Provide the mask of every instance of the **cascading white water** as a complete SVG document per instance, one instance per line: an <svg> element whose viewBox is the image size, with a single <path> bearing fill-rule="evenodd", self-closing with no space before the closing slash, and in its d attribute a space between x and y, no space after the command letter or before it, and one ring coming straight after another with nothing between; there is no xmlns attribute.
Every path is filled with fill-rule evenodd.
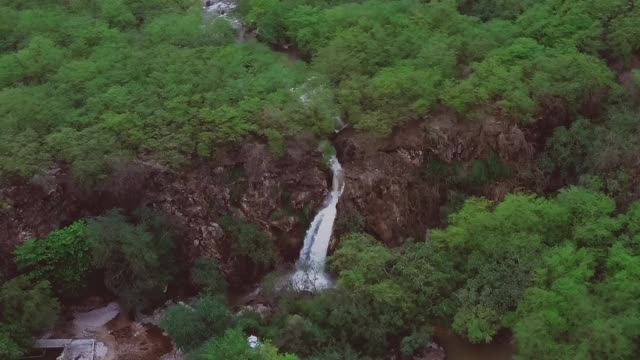
<svg viewBox="0 0 640 360"><path fill-rule="evenodd" d="M333 174L331 193L327 195L323 207L314 218L306 234L300 256L296 266L296 270L291 278L293 286L299 290L314 291L326 288L332 285L331 281L324 271L324 266L337 212L337 203L344 190L345 183L343 170L339 162L335 156L331 156L330 163Z"/></svg>

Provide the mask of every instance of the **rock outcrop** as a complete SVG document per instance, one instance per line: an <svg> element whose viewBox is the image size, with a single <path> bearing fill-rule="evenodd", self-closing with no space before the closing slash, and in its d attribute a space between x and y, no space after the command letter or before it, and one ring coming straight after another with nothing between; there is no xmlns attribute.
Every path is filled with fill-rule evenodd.
<svg viewBox="0 0 640 360"><path fill-rule="evenodd" d="M446 113L425 121L410 123L397 129L391 137L381 138L365 133L349 129L339 134L334 142L346 174L346 190L339 204L340 217L351 214L360 219L365 228L389 245L396 245L410 238L422 241L428 228L441 224L442 217L441 208L447 201L447 191L450 185L426 176L424 165L427 159L437 159L448 163L455 162L468 165L474 160L485 158L490 151L494 152L504 161L511 164L516 170L516 176L509 181L488 184L479 195L498 200L505 196L508 192L519 188L526 179L519 179L520 167L529 168L536 155L534 143L527 139L526 131L518 126L491 119L475 122L458 122L453 115ZM337 231L349 231L339 227Z"/></svg>

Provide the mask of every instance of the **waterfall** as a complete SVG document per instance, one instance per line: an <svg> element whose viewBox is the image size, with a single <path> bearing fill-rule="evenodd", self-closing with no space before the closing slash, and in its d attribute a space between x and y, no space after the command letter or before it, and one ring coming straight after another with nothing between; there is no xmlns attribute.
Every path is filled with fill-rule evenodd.
<svg viewBox="0 0 640 360"><path fill-rule="evenodd" d="M301 250L299 259L296 265L296 270L291 278L294 288L307 291L314 291L332 286L332 282L324 271L324 266L337 212L337 203L344 190L345 182L343 169L335 156L331 156L330 164L333 175L332 184L332 190L325 199L323 207L314 218L305 236L303 247Z"/></svg>

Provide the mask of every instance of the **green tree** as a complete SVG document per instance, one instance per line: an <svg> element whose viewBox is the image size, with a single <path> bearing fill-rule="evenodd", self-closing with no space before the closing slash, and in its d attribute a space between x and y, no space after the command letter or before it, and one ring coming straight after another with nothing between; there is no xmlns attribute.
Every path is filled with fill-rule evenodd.
<svg viewBox="0 0 640 360"><path fill-rule="evenodd" d="M23 275L3 283L0 287L0 353L3 359L13 360L18 359L28 351L33 341L33 336L53 326L61 307L53 296L49 285L46 281L34 283L28 277Z"/></svg>
<svg viewBox="0 0 640 360"><path fill-rule="evenodd" d="M0 57L0 87L18 83L23 84L37 84L43 82L61 66L65 58L65 54L64 50L60 48L50 39L41 36L37 36L32 38L27 47L13 54L8 54Z"/></svg>
<svg viewBox="0 0 640 360"><path fill-rule="evenodd" d="M511 313L515 310L531 283L531 275L540 263L540 253L544 253L546 246L561 243L569 234L569 216L568 211L551 201L524 195L510 195L492 211L491 204L484 200L474 199L468 200L461 211L451 216L449 227L445 231L436 230L430 235L436 246L453 260L453 266L460 270L461 282L455 292L455 300L452 313L454 330L465 335L473 342L489 342L499 329L507 325Z"/></svg>
<svg viewBox="0 0 640 360"><path fill-rule="evenodd" d="M295 360L299 359L295 355L283 354L278 353L278 349L268 343L261 344L258 348L254 349L249 348L245 335L240 330L232 329L226 331L223 336L213 340L209 343L197 354L196 359L209 360Z"/></svg>
<svg viewBox="0 0 640 360"><path fill-rule="evenodd" d="M14 330L1 324L0 325L0 355L4 359L11 360L16 359L20 359L26 353L26 349L19 344L13 339L17 336Z"/></svg>
<svg viewBox="0 0 640 360"><path fill-rule="evenodd" d="M49 284L46 281L34 283L24 275L5 282L0 288L0 305L2 322L16 325L30 333L34 333L52 326L57 318L60 308L59 304L52 295Z"/></svg>
<svg viewBox="0 0 640 360"><path fill-rule="evenodd" d="M404 290L394 279L387 275L396 259L395 255L369 235L363 234L352 234L343 239L340 247L329 260L329 269L338 274L338 288L343 290L332 297L325 298L328 314L323 315L334 330L342 334L349 344L365 344L366 353L379 356L385 351L391 338L398 335L406 325L408 304L403 301ZM320 323L326 322L317 314L314 320Z"/></svg>
<svg viewBox="0 0 640 360"><path fill-rule="evenodd" d="M127 5L123 0L107 0L100 2L100 9L102 17L113 27L124 28L131 26L135 23L135 18L131 11Z"/></svg>
<svg viewBox="0 0 640 360"><path fill-rule="evenodd" d="M191 278L194 283L199 286L208 294L217 295L221 295L226 293L227 283L223 273L222 273L216 260L205 258L199 258L192 267L191 272Z"/></svg>
<svg viewBox="0 0 640 360"><path fill-rule="evenodd" d="M81 295L87 284L87 277L91 271L91 255L86 232L86 222L79 221L69 226L53 232L43 239L28 241L16 248L16 262L20 270L29 272L28 276L38 282L47 280L61 297L72 297Z"/></svg>
<svg viewBox="0 0 640 360"><path fill-rule="evenodd" d="M276 0L253 0L251 3L251 9L246 17L250 24L251 24L257 28L261 38L270 43L277 44L284 42L286 39L286 28L284 14L285 16L287 10L282 1Z"/></svg>
<svg viewBox="0 0 640 360"><path fill-rule="evenodd" d="M169 335L174 343L177 347L186 351L190 351L195 349L211 338L221 336L229 328L233 325L234 321L233 316L227 308L222 299L208 295L199 299L190 305L185 305L181 304L175 305L168 309L163 318L160 325Z"/></svg>
<svg viewBox="0 0 640 360"><path fill-rule="evenodd" d="M93 257L93 263L95 267L104 271L104 278L107 288L117 295L122 303L128 307L143 307L153 304L162 298L167 287L172 281L176 273L175 256L175 247L170 226L161 216L147 209L142 209L135 212L132 223L119 210L113 210L103 216L88 220L87 231Z"/></svg>
<svg viewBox="0 0 640 360"><path fill-rule="evenodd" d="M638 355L637 339L640 333L637 329L640 319L637 309L637 295L639 288L629 282L630 276L640 270L638 257L632 255L620 245L612 246L607 263L607 278L600 283L593 284L591 280L595 273L596 262L586 249L578 249L570 245L556 250L545 259L546 265L536 275L536 287L531 288L517 312L517 320L514 326L514 334L519 352L518 359L536 359L542 357L550 359L565 359L569 357L585 357L593 359L631 359Z"/></svg>
<svg viewBox="0 0 640 360"><path fill-rule="evenodd" d="M278 259L277 251L273 242L266 233L253 224L248 223L228 215L221 218L219 222L225 231L230 236L231 246L231 253L232 259L237 259L243 262L248 262L255 270L266 269L274 265Z"/></svg>

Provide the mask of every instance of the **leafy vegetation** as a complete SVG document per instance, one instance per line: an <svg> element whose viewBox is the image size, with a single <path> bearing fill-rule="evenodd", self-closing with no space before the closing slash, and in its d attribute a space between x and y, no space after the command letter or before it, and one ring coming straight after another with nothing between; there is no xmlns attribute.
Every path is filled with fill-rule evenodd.
<svg viewBox="0 0 640 360"><path fill-rule="evenodd" d="M202 292L214 295L224 294L226 292L227 284L223 274L220 270L217 262L212 259L200 258L195 263L191 271L191 276L192 282L202 288Z"/></svg>
<svg viewBox="0 0 640 360"><path fill-rule="evenodd" d="M215 339L205 346L203 350L195 356L195 359L208 360L264 360L297 360L298 357L291 355L285 355L279 354L277 349L269 344L262 344L256 349L252 349L248 347L244 334L239 330L232 329L225 332L223 336Z"/></svg>
<svg viewBox="0 0 640 360"><path fill-rule="evenodd" d="M448 221L427 233L426 240L389 249L365 231L370 225L356 209L339 217L337 226L344 235L326 267L337 279L337 286L312 296L273 285L265 294L271 308L267 315L244 310L237 316L224 299L228 271L254 281L281 263L274 240L260 227L228 214L218 220L226 235L217 247L219 258L195 261L189 275L201 294L195 300L170 307L160 324L177 346L193 359L345 359L412 358L430 342L435 323L448 324L457 334L475 343L490 343L501 330L510 330L518 359L636 359L640 357L640 205L637 201L640 125L640 72L633 69L640 51L640 6L633 1L543 0L240 0L238 14L258 40L237 41L235 28L226 20L203 17L199 0L0 0L0 182L23 181L57 163L71 168L77 184L94 185L127 160L142 159L178 168L192 161L213 158L221 147L258 135L268 142L274 155L285 155L288 137L308 130L326 138L343 120L357 129L385 135L406 121L427 121L442 111L460 122L492 120L518 125L541 152L532 172L542 170L549 194L513 193L496 202L469 196L517 173L519 164L509 163L492 150L471 162L445 162L425 152L424 176L443 186L449 195ZM180 273L177 232L160 214L143 208L130 214L117 209L97 217L83 219L40 239L31 240L16 248L16 276L0 282L0 358L17 359L27 351L35 335L52 326L60 310L59 301L83 294L90 274L102 275L106 286L126 308L148 309L162 301ZM228 186L231 206L238 207L249 181L238 166L220 179ZM271 49L294 49L304 61L293 61ZM250 332L264 340L260 347L250 350L245 339ZM325 161L337 152L328 142L321 142ZM285 207L272 220L293 213ZM267 277L274 284L280 272Z"/></svg>
<svg viewBox="0 0 640 360"><path fill-rule="evenodd" d="M312 67L329 78L335 89L340 108L354 126L386 133L402 121L423 116L439 104L445 104L463 114L470 114L479 109L490 107L494 112L517 120L534 121L538 112L560 103L575 113L584 104L616 87L610 70L599 56L602 52L623 60L628 59L640 46L632 36L630 24L639 19L637 5L615 2L593 6L585 0L573 7L561 1L443 1L421 2L408 0L390 1L292 1L246 0L244 11L245 21L257 28L259 35L266 41L280 44L293 43L311 59Z"/></svg>
<svg viewBox="0 0 640 360"><path fill-rule="evenodd" d="M57 318L61 306L54 297L48 282L44 281L35 283L26 276L20 276L0 284L0 354L2 358L10 360L17 359L26 354L32 344L33 336L51 327Z"/></svg>
<svg viewBox="0 0 640 360"><path fill-rule="evenodd" d="M176 305L168 309L162 320L161 325L163 329L167 332L175 344L180 348L187 351L194 350L211 338L223 335L226 329L230 328L233 323L233 316L227 308L225 303L216 297L208 296L197 300L193 305Z"/></svg>
<svg viewBox="0 0 640 360"><path fill-rule="evenodd" d="M512 172L508 165L501 160L494 151L490 151L485 159L475 160L466 166L460 162L448 163L438 159L429 159L424 162L424 172L426 176L441 181L450 183L450 185L471 191L481 188L489 182L501 179L508 178Z"/></svg>
<svg viewBox="0 0 640 360"><path fill-rule="evenodd" d="M87 231L92 254L93 265L104 272L104 282L108 289L118 296L122 304L129 307L144 308L162 299L168 285L172 282L177 270L175 259L175 247L170 226L162 217L146 209L140 209L134 215L131 221L116 209L103 216L89 220Z"/></svg>
<svg viewBox="0 0 640 360"><path fill-rule="evenodd" d="M593 189L603 191L624 203L629 203L632 188L632 179L636 176L634 172L634 165L637 160L637 153L640 149L638 138L640 130L640 112L623 107L622 109L612 109L603 123L592 122L586 119L580 119L570 126L557 128L547 142L544 154L541 158L542 166L550 176L558 176L567 184L578 182Z"/></svg>
<svg viewBox="0 0 640 360"><path fill-rule="evenodd" d="M323 135L333 131L337 116L360 128L386 133L407 120L422 118L443 104L467 117L476 118L479 111L518 121L534 122L546 109L563 108L572 115L582 113L585 106L604 106L611 95L620 96L607 62L628 62L640 46L637 23L640 19L640 11L633 2L607 1L594 4L585 0L570 5L561 0L529 1L460 0L422 2L414 0L377 1L240 0L240 13L246 25L257 29L260 40L278 45L293 44L310 64L291 63L254 41L236 43L233 27L223 19L203 21L199 1L110 1L99 5L86 1L17 2L5 0L0 3L4 27L0 28L0 170L5 179L30 176L54 162L70 162L77 177L89 183L106 175L121 159L142 156L176 166L195 158L210 158L221 144L239 141L254 134L267 137L275 152L282 154L285 137L307 129Z"/></svg>
<svg viewBox="0 0 640 360"><path fill-rule="evenodd" d="M315 105L303 106L292 89L304 83L307 77L303 65L289 64L264 46L254 43L235 44L235 34L227 20L203 22L199 1L110 1L97 5L86 1L1 2L3 20L0 61L0 170L4 177L29 176L53 161L70 162L79 180L92 181L108 173L117 160L145 153L165 163L177 165L192 157L210 158L218 145L239 140L251 134L263 135L272 138L311 128L321 133L333 130L334 118L324 118L323 112L314 110Z"/></svg>
<svg viewBox="0 0 640 360"><path fill-rule="evenodd" d="M21 270L28 272L30 277L38 282L47 280L60 297L72 297L81 295L88 283L88 276L92 268L87 233L87 222L79 221L67 227L49 234L46 238L38 240L30 240L16 248L16 262Z"/></svg>
<svg viewBox="0 0 640 360"><path fill-rule="evenodd" d="M268 235L255 225L234 217L230 215L226 215L219 220L220 224L229 236L230 242L230 258L240 260L239 263L250 265L250 271L254 273L267 270L273 266L278 260L278 254L273 241L269 237Z"/></svg>
<svg viewBox="0 0 640 360"><path fill-rule="evenodd" d="M564 359L577 356L598 359L633 359L639 355L637 324L639 320L634 272L639 248L636 243L638 204L633 205L625 214L616 215L614 201L603 194L582 188L573 187L560 192L556 198L548 199L527 195L509 195L502 203L494 204L479 198L468 199L461 211L452 215L447 229L433 231L429 242L409 244L394 250L388 249L367 234L352 234L342 239L340 247L330 259L329 267L338 277L337 288L311 298L299 297L279 303L280 311L263 329L281 348L307 357L318 356L335 346L340 349L338 358L346 358L347 350L378 358L397 345L408 355L428 341L433 322L445 320L453 324L453 329L473 342L489 342L501 328L513 329L519 359Z"/></svg>

